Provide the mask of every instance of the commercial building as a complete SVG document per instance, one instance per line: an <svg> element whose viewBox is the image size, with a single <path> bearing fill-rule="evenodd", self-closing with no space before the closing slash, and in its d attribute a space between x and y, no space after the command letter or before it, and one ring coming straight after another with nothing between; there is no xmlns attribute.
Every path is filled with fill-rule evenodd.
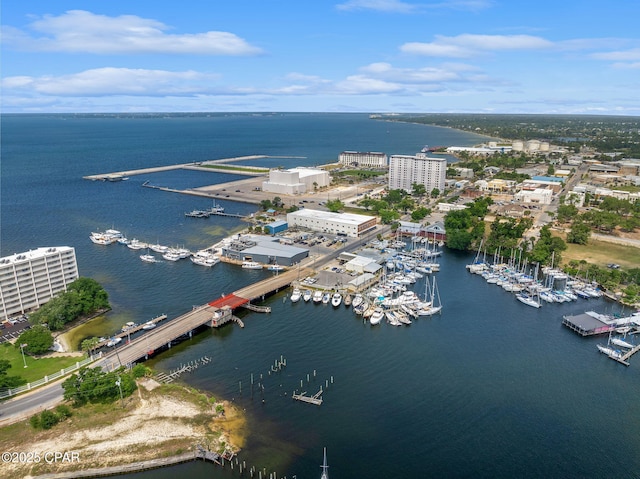
<svg viewBox="0 0 640 479"><path fill-rule="evenodd" d="M388 165L388 158L386 154L379 152L365 152L345 151L339 154L339 163L349 166L375 168L386 168Z"/></svg>
<svg viewBox="0 0 640 479"><path fill-rule="evenodd" d="M282 266L291 266L298 263L309 255L309 250L281 243L279 237L268 237L257 235L239 235L234 237L231 241L221 246L221 253L224 257L240 261L252 261L267 265L274 264Z"/></svg>
<svg viewBox="0 0 640 479"><path fill-rule="evenodd" d="M423 153L419 153L414 156L404 155L393 155L390 157L389 176L389 190L401 189L411 193L413 190L413 184L420 184L425 186L427 194L437 188L441 192L444 190L447 165L445 158L429 158Z"/></svg>
<svg viewBox="0 0 640 479"><path fill-rule="evenodd" d="M287 214L287 221L290 227L296 226L307 228L311 230L336 235L340 235L352 237L358 237L362 234L375 228L377 221L375 217L356 214L342 213L335 213L309 209L306 208Z"/></svg>
<svg viewBox="0 0 640 479"><path fill-rule="evenodd" d="M264 227L269 231L269 234L276 234L284 231L287 230L288 226L287 222L282 220L280 220L265 225Z"/></svg>
<svg viewBox="0 0 640 479"><path fill-rule="evenodd" d="M64 246L43 248L0 258L0 319L5 319L37 309L51 299L58 293L67 290L68 285L78 278L78 270L74 248Z"/></svg>
<svg viewBox="0 0 640 479"><path fill-rule="evenodd" d="M320 169L299 167L286 170L270 170L269 175L269 180L262 182L262 190L268 192L291 195L302 194L329 185L331 180L328 172Z"/></svg>

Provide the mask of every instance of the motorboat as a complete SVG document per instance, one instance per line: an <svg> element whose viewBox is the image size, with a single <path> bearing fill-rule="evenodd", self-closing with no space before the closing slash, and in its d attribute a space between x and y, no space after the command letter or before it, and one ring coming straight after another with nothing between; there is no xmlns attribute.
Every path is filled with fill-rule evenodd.
<svg viewBox="0 0 640 479"><path fill-rule="evenodd" d="M142 329L145 330L149 330L154 329L157 325L156 323L151 320L146 322L142 325Z"/></svg>
<svg viewBox="0 0 640 479"><path fill-rule="evenodd" d="M316 290L313 294L312 299L314 303L318 303L322 302L323 296L323 295L322 291L318 290Z"/></svg>
<svg viewBox="0 0 640 479"><path fill-rule="evenodd" d="M375 325L380 323L384 317L385 315L384 311L382 307L376 307L371 315L369 319L371 325Z"/></svg>
<svg viewBox="0 0 640 479"><path fill-rule="evenodd" d="M118 337L113 337L108 341L106 345L109 347L113 347L115 346L122 341L122 338Z"/></svg>
<svg viewBox="0 0 640 479"><path fill-rule="evenodd" d="M161 254L167 252L169 248L166 246L158 244L151 244L153 245L149 245L149 249L150 249L153 251Z"/></svg>
<svg viewBox="0 0 640 479"><path fill-rule="evenodd" d="M302 295L302 293L300 289L298 288L294 288L293 292L290 299L293 303L297 302L301 299Z"/></svg>
<svg viewBox="0 0 640 479"><path fill-rule="evenodd" d="M244 261L242 264L242 268L245 269L252 269L256 270L264 268L262 264L254 261Z"/></svg>
<svg viewBox="0 0 640 479"><path fill-rule="evenodd" d="M95 244L107 245L112 244L116 242L124 236L120 231L112 229L108 229L103 232L92 232L90 235L90 240Z"/></svg>
<svg viewBox="0 0 640 479"><path fill-rule="evenodd" d="M328 292L327 292L323 294L322 299L322 303L324 304L328 304L331 300L331 294Z"/></svg>
<svg viewBox="0 0 640 479"><path fill-rule="evenodd" d="M335 292L332 296L331 299L331 303L333 307L337 307L341 304L342 300L342 296L341 295L339 292Z"/></svg>
<svg viewBox="0 0 640 479"><path fill-rule="evenodd" d="M310 301L312 297L312 293L310 289L309 291L308 289L303 292L303 298L304 302L308 302Z"/></svg>
<svg viewBox="0 0 640 479"><path fill-rule="evenodd" d="M143 249L148 247L148 245L147 244L136 239L132 239L127 245L128 248L135 250Z"/></svg>
<svg viewBox="0 0 640 479"><path fill-rule="evenodd" d="M268 270L271 271L280 272L285 270L285 268L284 267L277 264L272 264L267 267Z"/></svg>
<svg viewBox="0 0 640 479"><path fill-rule="evenodd" d="M170 261L174 261L174 262L179 260L182 259L178 253L173 251L168 251L161 256L166 260Z"/></svg>
<svg viewBox="0 0 640 479"><path fill-rule="evenodd" d="M157 261L156 257L154 255L148 254L142 254L144 255L140 255L140 259L144 262L151 263L156 263Z"/></svg>
<svg viewBox="0 0 640 479"><path fill-rule="evenodd" d="M207 267L211 267L220 262L220 257L209 251L204 250L200 250L193 254L189 259L195 264Z"/></svg>
<svg viewBox="0 0 640 479"><path fill-rule="evenodd" d="M358 307L364 300L364 297L359 293L358 293L353 297L352 302L352 306L354 309Z"/></svg>
<svg viewBox="0 0 640 479"><path fill-rule="evenodd" d="M344 299L343 304L344 302L345 307L350 307L352 304L353 297L349 294L347 294Z"/></svg>

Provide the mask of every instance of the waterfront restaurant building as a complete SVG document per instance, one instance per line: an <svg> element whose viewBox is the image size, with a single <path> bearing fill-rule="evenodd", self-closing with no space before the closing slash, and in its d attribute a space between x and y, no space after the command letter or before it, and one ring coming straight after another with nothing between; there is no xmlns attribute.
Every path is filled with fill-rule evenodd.
<svg viewBox="0 0 640 479"><path fill-rule="evenodd" d="M425 153L418 153L414 156L404 155L393 155L390 157L389 176L389 190L401 189L409 192L413 192L413 184L423 184L428 194L436 188L442 193L445 188L445 183L447 164L445 158L429 158Z"/></svg>
<svg viewBox="0 0 640 479"><path fill-rule="evenodd" d="M375 228L377 223L377 217L356 214L342 213L334 213L304 208L300 210L287 214L287 221L290 227L296 226L306 228L315 231L329 234L353 237L357 237Z"/></svg>
<svg viewBox="0 0 640 479"><path fill-rule="evenodd" d="M262 190L268 192L291 195L302 194L329 185L331 180L328 172L324 170L313 168L304 168L300 167L286 170L272 169L269 173L269 180L262 182Z"/></svg>
<svg viewBox="0 0 640 479"><path fill-rule="evenodd" d="M366 152L344 151L339 155L339 163L346 166L377 168L386 168L388 165L388 158L385 153L377 152Z"/></svg>
<svg viewBox="0 0 640 479"><path fill-rule="evenodd" d="M41 248L0 258L0 320L6 319L35 310L50 300L58 293L67 290L68 285L78 278L78 271L74 247L61 246Z"/></svg>

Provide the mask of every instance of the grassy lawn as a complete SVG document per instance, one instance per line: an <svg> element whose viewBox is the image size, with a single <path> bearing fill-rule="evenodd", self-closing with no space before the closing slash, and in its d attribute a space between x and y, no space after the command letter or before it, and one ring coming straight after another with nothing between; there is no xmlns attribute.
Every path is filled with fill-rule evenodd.
<svg viewBox="0 0 640 479"><path fill-rule="evenodd" d="M562 253L563 263L567 263L571 260L584 260L589 263L604 267L610 263L616 263L627 269L632 268L637 268L640 263L640 248L621 245L590 239L588 245L580 245L567 243L568 249Z"/></svg>
<svg viewBox="0 0 640 479"><path fill-rule="evenodd" d="M11 367L7 373L11 376L21 376L29 382L40 379L49 374L54 373L64 368L71 366L83 358L79 357L56 357L36 358L25 354L25 360L28 368L24 368L24 363L20 348L16 348L13 344L3 343L0 347L0 359L4 359L10 361Z"/></svg>

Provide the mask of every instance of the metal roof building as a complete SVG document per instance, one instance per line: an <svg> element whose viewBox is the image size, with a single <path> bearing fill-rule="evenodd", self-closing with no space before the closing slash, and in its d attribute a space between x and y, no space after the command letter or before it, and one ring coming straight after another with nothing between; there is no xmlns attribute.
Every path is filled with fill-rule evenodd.
<svg viewBox="0 0 640 479"><path fill-rule="evenodd" d="M283 266L291 266L298 263L309 255L310 250L280 243L279 238L275 237L268 237L252 235L245 235L222 247L222 256L239 261L253 261L267 265L272 264L277 264Z"/></svg>

